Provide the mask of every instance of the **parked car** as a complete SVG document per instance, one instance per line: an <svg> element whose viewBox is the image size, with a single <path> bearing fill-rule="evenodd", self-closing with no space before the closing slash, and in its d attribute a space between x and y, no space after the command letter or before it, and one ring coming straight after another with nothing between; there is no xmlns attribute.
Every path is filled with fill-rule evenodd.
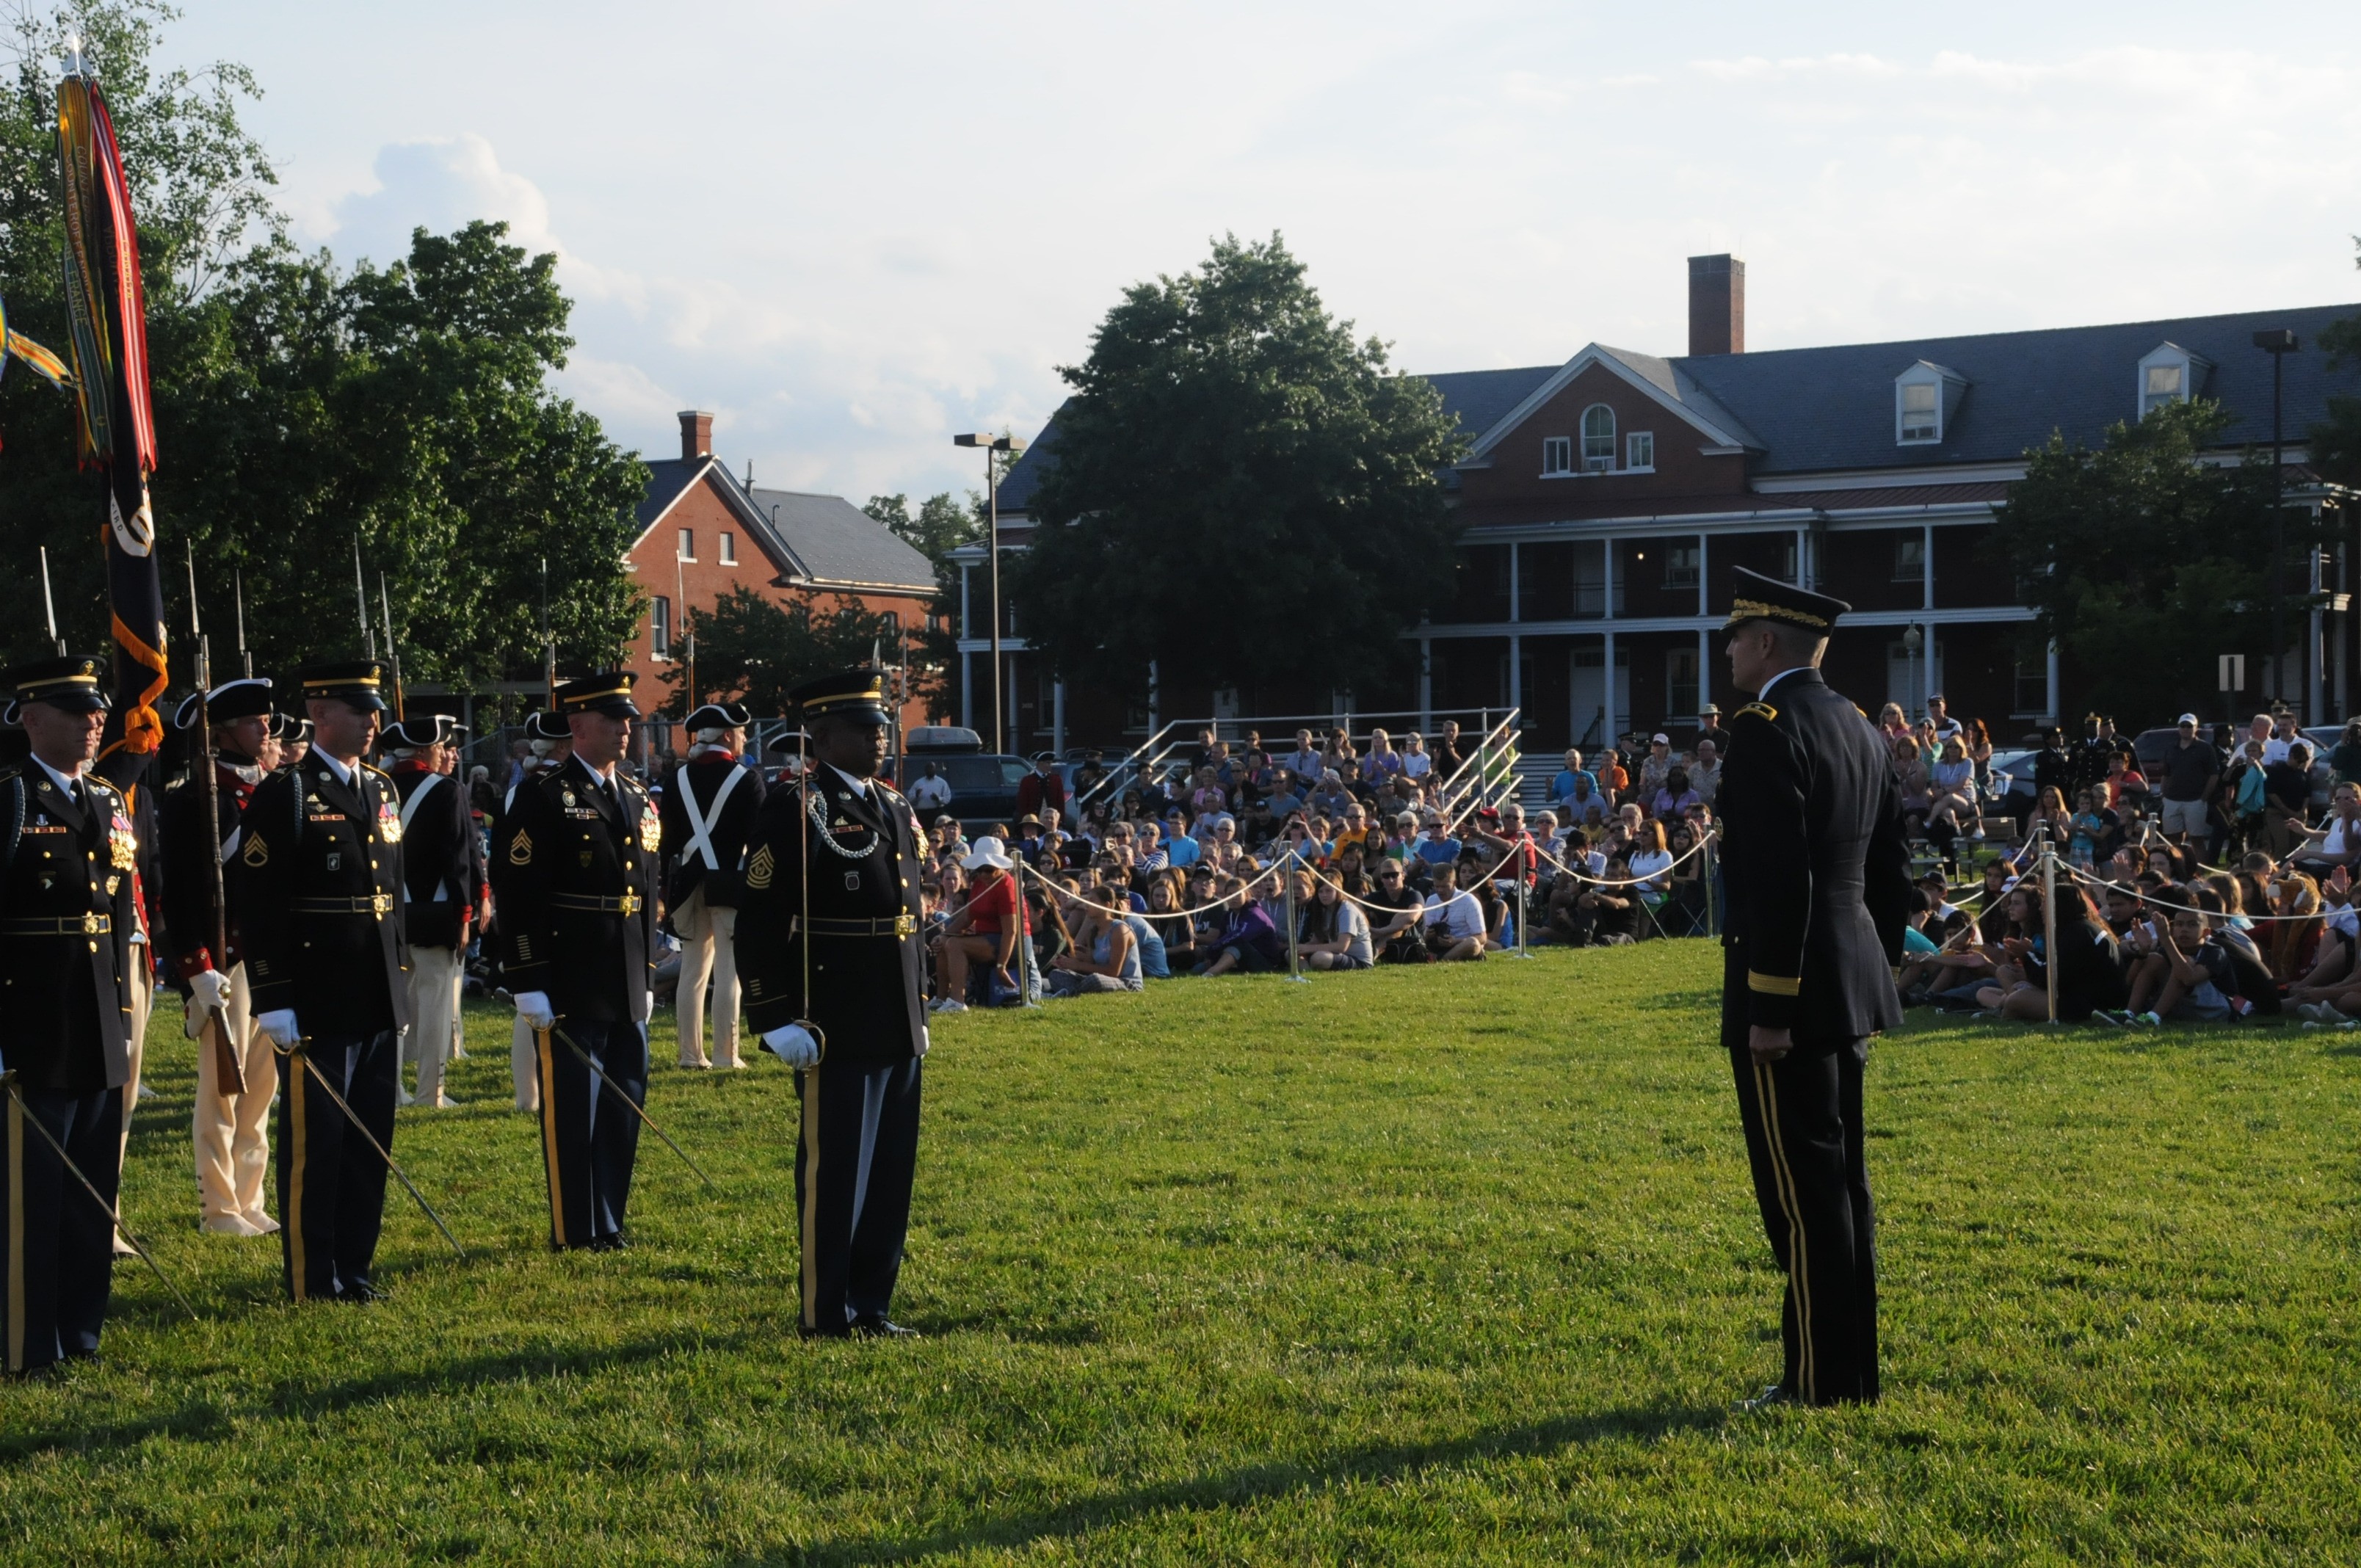
<svg viewBox="0 0 2361 1568"><path fill-rule="evenodd" d="M906 794L930 763L953 790L950 810L971 833L1005 825L1013 828L1017 813L1017 786L1033 768L1022 756L983 752L982 738L974 730L960 727L913 727L905 735L903 754L889 760L888 774Z"/></svg>

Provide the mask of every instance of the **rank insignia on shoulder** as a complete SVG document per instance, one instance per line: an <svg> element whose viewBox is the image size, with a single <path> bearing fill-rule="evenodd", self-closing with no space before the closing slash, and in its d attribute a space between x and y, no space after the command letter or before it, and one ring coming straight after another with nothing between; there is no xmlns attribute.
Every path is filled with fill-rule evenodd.
<svg viewBox="0 0 2361 1568"><path fill-rule="evenodd" d="M269 861L269 850L267 842L258 836L249 836L241 857L244 863L251 868L264 866Z"/></svg>
<svg viewBox="0 0 2361 1568"><path fill-rule="evenodd" d="M531 864L533 858L533 847L529 833L520 831L514 836L508 851L508 859L511 864L520 865Z"/></svg>
<svg viewBox="0 0 2361 1568"><path fill-rule="evenodd" d="M745 874L745 886L757 891L767 889L772 883L775 870L775 861L771 846L765 844L759 847L749 860Z"/></svg>
<svg viewBox="0 0 2361 1568"><path fill-rule="evenodd" d="M1770 720L1776 719L1778 711L1774 707L1759 701L1751 701L1739 707L1736 717L1752 716Z"/></svg>

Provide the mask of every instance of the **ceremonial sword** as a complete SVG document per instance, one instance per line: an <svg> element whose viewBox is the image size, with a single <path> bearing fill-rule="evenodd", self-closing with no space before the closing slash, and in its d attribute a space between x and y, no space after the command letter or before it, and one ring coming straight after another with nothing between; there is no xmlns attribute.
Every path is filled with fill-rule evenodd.
<svg viewBox="0 0 2361 1568"><path fill-rule="evenodd" d="M305 1036L295 1047L280 1051L298 1059L357 1131L358 1131L440 1233L463 1263L467 1255L445 1223L400 1167L316 1065L310 1060L305 1047L309 1037Z"/></svg>
<svg viewBox="0 0 2361 1568"><path fill-rule="evenodd" d="M708 1189L718 1190L717 1185L626 1091L615 1083L591 1056L556 1024L554 1017L547 1033L566 1044L590 1070L603 1087L608 1089L697 1174Z"/></svg>
<svg viewBox="0 0 2361 1568"><path fill-rule="evenodd" d="M23 1113L24 1120L30 1124L58 1157L66 1170L73 1176L114 1223L115 1230L129 1245L192 1321L197 1317L191 1306L139 1240L123 1225L118 1206L107 1202L98 1190L65 1151L64 1147L33 1112L25 1100L14 1069L0 1073L0 1084L5 1084L8 1094Z"/></svg>

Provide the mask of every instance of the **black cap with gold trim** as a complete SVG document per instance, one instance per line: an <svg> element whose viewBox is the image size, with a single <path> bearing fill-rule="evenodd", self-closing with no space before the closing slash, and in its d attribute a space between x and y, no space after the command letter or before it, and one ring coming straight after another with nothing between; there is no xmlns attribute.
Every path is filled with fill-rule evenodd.
<svg viewBox="0 0 2361 1568"><path fill-rule="evenodd" d="M41 702L71 711L92 712L111 709L111 698L103 686L109 666L105 657L90 655L67 655L38 661L18 666L6 676L16 704Z"/></svg>
<svg viewBox="0 0 2361 1568"><path fill-rule="evenodd" d="M802 683L788 692L789 700L796 704L807 723L824 718L837 718L880 725L891 723L884 698L884 670L870 664L840 671Z"/></svg>
<svg viewBox="0 0 2361 1568"><path fill-rule="evenodd" d="M336 698L358 709L382 712L389 707L382 696L383 665L373 659L313 664L296 672L296 692L302 699Z"/></svg>
<svg viewBox="0 0 2361 1568"><path fill-rule="evenodd" d="M637 676L630 671L606 671L563 684L555 691L555 712L562 717L582 712L596 712L620 718L637 718L641 713L631 699L631 691Z"/></svg>
<svg viewBox="0 0 2361 1568"><path fill-rule="evenodd" d="M1832 631L1840 617L1853 608L1848 603L1742 567L1733 568L1733 602L1724 630L1751 620L1768 620L1803 627L1825 637Z"/></svg>

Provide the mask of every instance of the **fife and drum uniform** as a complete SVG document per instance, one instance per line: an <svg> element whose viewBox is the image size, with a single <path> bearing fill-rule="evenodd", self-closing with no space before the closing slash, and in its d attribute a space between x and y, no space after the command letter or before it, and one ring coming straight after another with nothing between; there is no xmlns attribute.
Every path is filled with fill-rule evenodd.
<svg viewBox="0 0 2361 1568"><path fill-rule="evenodd" d="M267 774L255 758L221 747L214 751L215 820L207 830L203 787L193 779L166 794L159 808L164 867L161 905L174 978L192 988L184 1033L199 1042L192 1138L204 1229L216 1234L254 1234L278 1231L265 1206L265 1181L269 1169L268 1116L279 1087L276 1053L256 1028L236 896L244 811ZM246 677L206 693L202 711L215 726L269 712L271 682ZM216 1004L239 1075L227 1079L204 1031ZM213 896L219 867L226 951L214 953ZM178 728L191 731L200 723L200 703L193 694L175 714Z"/></svg>
<svg viewBox="0 0 2361 1568"><path fill-rule="evenodd" d="M691 758L674 771L659 806L664 843L672 850L665 887L666 907L682 948L676 1012L679 1063L683 1068L740 1068L740 985L735 951L739 865L765 793L761 775L719 744L696 745L696 734L745 729L751 716L736 705L708 705L691 714L684 726L692 737ZM702 1042L708 982L713 995L714 1052L708 1063Z"/></svg>
<svg viewBox="0 0 2361 1568"><path fill-rule="evenodd" d="M621 1245L641 1121L631 1108L613 1102L615 1091L644 1105L648 1071L646 1027L651 1009L662 828L646 791L618 766L610 782L578 757L518 785L495 845L494 859L503 866L498 908L506 977L522 1021L534 1022L536 998L556 1023L535 1031L541 1118L554 1245L603 1249ZM635 718L631 675L618 673L568 683L556 693L560 713L597 711ZM566 1040L598 1063L611 1088L603 1087Z"/></svg>
<svg viewBox="0 0 2361 1568"><path fill-rule="evenodd" d="M921 1061L927 1049L920 893L922 837L908 802L879 779L858 780L814 760L801 786L782 785L766 799L746 856L736 940L751 1027L785 1058L781 1038L804 1021L818 1026L823 1055L801 1072L796 1192L800 1218L802 1331L812 1335L895 1332L888 1314L906 1242L920 1122ZM807 726L830 718L885 724L881 673L858 670L807 684L793 693Z"/></svg>
<svg viewBox="0 0 2361 1568"><path fill-rule="evenodd" d="M522 727L529 747L528 756L520 762L518 777L507 785L489 826L489 839L495 849L505 844L504 828L507 816L513 808L518 790L543 773L566 766L570 751L570 731L555 715L538 710L529 714ZM518 1112L537 1114L541 1106L538 1034L521 1016L513 1023L511 1061L514 1103ZM493 903L485 955L496 958L503 944L500 909L503 880L501 857L496 852L485 860L481 876Z"/></svg>
<svg viewBox="0 0 2361 1568"><path fill-rule="evenodd" d="M129 1083L136 840L126 804L113 785L86 773L71 779L31 757L0 770L0 834L5 834L5 868L0 874L0 1003L8 1023L0 1038L0 1068L8 1080L0 1129L0 1329L7 1371L17 1374L97 1352L109 1297L126 1084ZM26 666L12 676L18 704L44 702L86 714L108 706L98 683L107 661L71 655ZM104 1207L68 1171L50 1139L99 1191Z"/></svg>
<svg viewBox="0 0 2361 1568"><path fill-rule="evenodd" d="M305 1058L328 1080L379 1146L392 1146L400 1031L409 1021L409 962L401 917L403 868L399 798L391 779L362 762L347 767L313 746L296 765L268 779L256 790L241 823L239 905L256 1022L285 1053L276 1170L286 1282L293 1299L372 1300L371 1269L382 1219L387 1166L304 1067ZM300 689L305 698L336 698L361 709L382 710L379 665L360 661L303 672Z"/></svg>
<svg viewBox="0 0 2361 1568"><path fill-rule="evenodd" d="M1728 893L1722 1036L1732 1061L1752 1173L1767 1235L1785 1276L1782 1397L1813 1404L1875 1399L1879 1394L1872 1201L1865 1166L1862 1085L1867 1037L1901 1021L1893 975L1913 887L1897 784L1882 737L1856 706L1829 688L1815 667L1775 674L1730 720L1731 743L1717 803L1728 830L1721 858ZM1828 634L1848 605L1740 568L1730 626L1767 618ZM1748 1042L1752 1026L1792 1030L1793 1048L1774 1063L1755 1061Z"/></svg>
<svg viewBox="0 0 2361 1568"><path fill-rule="evenodd" d="M399 794L405 894L403 923L412 965L409 978L411 1023L401 1055L416 1063L416 1100L434 1109L454 1105L444 1091L444 1080L458 1024L469 920L474 907L474 827L464 787L455 779L434 770L423 755L450 741L452 721L440 715L397 723L386 731L386 751L401 754L388 771Z"/></svg>

